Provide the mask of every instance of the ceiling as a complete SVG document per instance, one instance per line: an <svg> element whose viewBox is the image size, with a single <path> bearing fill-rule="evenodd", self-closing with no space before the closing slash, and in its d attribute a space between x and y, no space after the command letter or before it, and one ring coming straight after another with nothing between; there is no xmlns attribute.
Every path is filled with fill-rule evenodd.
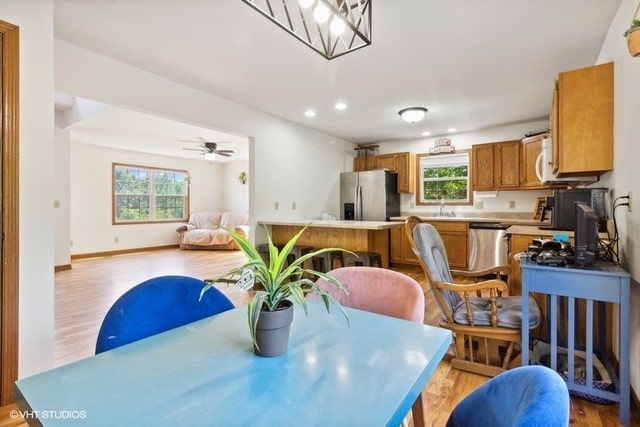
<svg viewBox="0 0 640 427"><path fill-rule="evenodd" d="M451 126L462 132L542 119L549 115L553 83L558 72L594 64L620 0L429 0L372 0L372 45L329 61L323 58L239 0L54 0L55 37L218 96L355 143L364 143L419 138L427 130L433 136L444 135ZM396 112L408 106L421 106L430 109L423 121L413 124L404 123ZM208 138L202 129L175 136L180 139ZM125 121L120 110L97 127ZM318 112L315 118L305 118L304 111L310 108ZM339 101L346 103L347 109L336 111L333 105ZM216 135L210 137L232 140L232 136ZM150 126L161 127L151 119Z"/></svg>

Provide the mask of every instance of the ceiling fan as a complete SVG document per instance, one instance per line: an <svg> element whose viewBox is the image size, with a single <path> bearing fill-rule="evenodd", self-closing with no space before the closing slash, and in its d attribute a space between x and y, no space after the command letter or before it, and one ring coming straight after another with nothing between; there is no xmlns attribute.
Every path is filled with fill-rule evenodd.
<svg viewBox="0 0 640 427"><path fill-rule="evenodd" d="M214 160L216 155L222 155L220 156L230 157L234 152L233 150L223 149L217 149L217 143L202 140L203 144L198 148L183 148L184 150L199 151L203 155L205 159L210 160Z"/></svg>

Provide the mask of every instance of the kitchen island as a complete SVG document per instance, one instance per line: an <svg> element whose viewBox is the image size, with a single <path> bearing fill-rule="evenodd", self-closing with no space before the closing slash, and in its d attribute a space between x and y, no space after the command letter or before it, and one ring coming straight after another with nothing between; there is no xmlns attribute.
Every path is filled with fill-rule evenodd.
<svg viewBox="0 0 640 427"><path fill-rule="evenodd" d="M297 243L299 245L309 246L318 249L329 247L335 247L353 251L377 252L381 254L383 268L389 268L390 256L390 229L402 227L404 223L398 222L372 221L339 221L317 220L273 220L271 221L259 221L258 224L268 226L271 230L271 236L274 244L284 244L304 227L308 226L307 230L303 233Z"/></svg>

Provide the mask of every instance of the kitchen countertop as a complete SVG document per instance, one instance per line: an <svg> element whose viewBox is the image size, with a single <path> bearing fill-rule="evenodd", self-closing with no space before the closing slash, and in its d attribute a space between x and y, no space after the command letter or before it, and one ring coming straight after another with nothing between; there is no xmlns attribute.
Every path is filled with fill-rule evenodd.
<svg viewBox="0 0 640 427"><path fill-rule="evenodd" d="M258 221L258 224L265 225L294 226L303 226L331 228L353 229L376 230L382 230L396 228L402 226L402 223L398 222L378 221L357 221L335 220L299 220L291 219L289 220L272 220Z"/></svg>
<svg viewBox="0 0 640 427"><path fill-rule="evenodd" d="M547 223L543 223L537 220L532 219L520 218L487 217L465 217L461 216L457 217L447 216L424 216L418 215L419 218L424 221L442 221L465 222L486 222L525 226L538 227L548 225ZM407 216L390 217L390 221L404 221L409 217Z"/></svg>

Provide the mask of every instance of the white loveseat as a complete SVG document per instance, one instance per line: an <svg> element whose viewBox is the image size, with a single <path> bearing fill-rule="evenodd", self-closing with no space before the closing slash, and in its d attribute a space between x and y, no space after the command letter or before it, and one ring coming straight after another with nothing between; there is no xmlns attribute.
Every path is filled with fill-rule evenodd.
<svg viewBox="0 0 640 427"><path fill-rule="evenodd" d="M179 237L179 244L182 249L212 249L233 250L238 248L225 228L231 229L247 238L249 233L248 218L248 213L210 211L208 212L200 212L191 214L188 223L180 226L177 230Z"/></svg>

